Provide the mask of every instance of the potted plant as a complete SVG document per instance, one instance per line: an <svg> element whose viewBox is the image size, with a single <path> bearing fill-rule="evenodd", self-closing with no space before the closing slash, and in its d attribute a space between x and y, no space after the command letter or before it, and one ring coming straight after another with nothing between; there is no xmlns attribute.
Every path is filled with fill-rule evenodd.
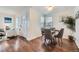
<svg viewBox="0 0 79 59"><path fill-rule="evenodd" d="M71 16L67 16L67 18L66 16L64 21L64 17L63 19L62 17L62 23L63 21L65 25L66 24L68 28L72 31L71 35L68 36L70 40L71 41L75 41L72 39L74 39L73 35L72 35L74 31L75 33L75 18L74 18Z"/></svg>

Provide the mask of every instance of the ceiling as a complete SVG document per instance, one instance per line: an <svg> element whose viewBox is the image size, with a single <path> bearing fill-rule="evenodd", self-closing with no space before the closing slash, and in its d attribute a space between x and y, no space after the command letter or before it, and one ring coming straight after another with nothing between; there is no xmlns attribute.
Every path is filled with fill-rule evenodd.
<svg viewBox="0 0 79 59"><path fill-rule="evenodd" d="M0 12L3 13L16 14L18 14L27 10L29 7L23 6L0 6Z"/></svg>
<svg viewBox="0 0 79 59"><path fill-rule="evenodd" d="M74 10L75 6L54 6L52 10L50 11L48 11L45 7L47 6L33 6L33 8L34 8L40 12L41 13L45 15L51 16L52 15L56 13L57 13L67 10Z"/></svg>
<svg viewBox="0 0 79 59"><path fill-rule="evenodd" d="M29 12L27 11L30 7L34 8L39 12L44 15L45 14L51 16L49 15L53 15L53 13L57 13L61 11L67 10L71 10L75 8L74 6L60 6L52 7L54 8L50 11L48 11L45 7L47 6L0 6L0 12L13 14L16 14L24 12Z"/></svg>
<svg viewBox="0 0 79 59"><path fill-rule="evenodd" d="M48 14L52 12L53 11L48 11L46 7L48 6L33 6L33 8L34 8L43 14Z"/></svg>

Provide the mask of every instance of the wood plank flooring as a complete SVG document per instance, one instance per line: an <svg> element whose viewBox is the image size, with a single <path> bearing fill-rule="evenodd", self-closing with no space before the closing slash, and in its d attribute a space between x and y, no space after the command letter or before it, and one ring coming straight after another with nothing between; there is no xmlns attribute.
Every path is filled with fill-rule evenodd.
<svg viewBox="0 0 79 59"><path fill-rule="evenodd" d="M9 40L0 42L0 52L78 52L79 50L76 45L75 42L71 42L67 39L63 39L63 43L61 48L58 44L54 47L51 47L47 48L47 47L43 45L43 39L41 37L34 39L30 41L24 40L26 39L20 36L16 36L18 37L12 38Z"/></svg>
<svg viewBox="0 0 79 59"><path fill-rule="evenodd" d="M31 41L31 44L34 44L32 46L34 49L34 51L40 51L53 52L75 52L79 51L75 43L76 42L71 42L67 39L63 39L63 43L61 48L58 44L56 46L51 48L52 47L46 48L43 44L43 40L40 38L36 39L35 39Z"/></svg>

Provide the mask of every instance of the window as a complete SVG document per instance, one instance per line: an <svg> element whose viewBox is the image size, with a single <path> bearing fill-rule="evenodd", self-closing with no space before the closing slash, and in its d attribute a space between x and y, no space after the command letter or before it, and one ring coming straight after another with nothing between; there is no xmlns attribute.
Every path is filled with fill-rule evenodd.
<svg viewBox="0 0 79 59"><path fill-rule="evenodd" d="M40 21L41 27L42 29L44 26L44 17L41 17L41 23Z"/></svg>
<svg viewBox="0 0 79 59"><path fill-rule="evenodd" d="M7 23L12 23L12 18L8 17L4 17L4 22Z"/></svg>
<svg viewBox="0 0 79 59"><path fill-rule="evenodd" d="M47 17L43 16L45 17L41 17L41 28L51 28L53 25L52 17L45 16Z"/></svg>
<svg viewBox="0 0 79 59"><path fill-rule="evenodd" d="M47 28L51 28L52 26L52 17L47 17L46 20L46 26Z"/></svg>

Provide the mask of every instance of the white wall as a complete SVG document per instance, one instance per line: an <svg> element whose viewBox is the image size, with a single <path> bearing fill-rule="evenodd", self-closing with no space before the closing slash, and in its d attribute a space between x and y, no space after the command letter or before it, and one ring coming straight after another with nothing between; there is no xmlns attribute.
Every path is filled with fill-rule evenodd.
<svg viewBox="0 0 79 59"><path fill-rule="evenodd" d="M15 10L9 9L10 8L0 6L0 28L3 27L4 29L5 25L10 25L11 27L15 27L15 19L17 14L18 14ZM10 24L5 24L4 21L4 17L6 17L7 16L12 17L12 23Z"/></svg>
<svg viewBox="0 0 79 59"><path fill-rule="evenodd" d="M69 8L60 6L58 7L57 8L53 10L53 17L52 15L53 21L53 25L56 29L60 30L58 29L64 28L65 29L64 32L63 38L68 38L68 35L70 35L72 31L69 29L67 27L62 21L61 23L62 16L66 16L64 17L69 16L75 17L74 16L74 6L73 8L71 7L67 7Z"/></svg>
<svg viewBox="0 0 79 59"><path fill-rule="evenodd" d="M41 16L40 15L39 11L35 10L37 9L31 8L30 9L29 22L28 35L28 40L31 40L40 36L41 36L40 23Z"/></svg>
<svg viewBox="0 0 79 59"><path fill-rule="evenodd" d="M79 48L79 18L77 19L76 20L76 28L75 26L76 30L76 35L75 33L76 40L75 41L78 48ZM77 11L79 11L79 7L76 7L75 9L75 13L76 15Z"/></svg>
<svg viewBox="0 0 79 59"><path fill-rule="evenodd" d="M7 25L10 25L12 27L14 24L15 16L3 14L0 14L0 28L4 27L3 28ZM4 17L5 17L8 16L12 18L12 23L9 24L5 23L4 22Z"/></svg>
<svg viewBox="0 0 79 59"><path fill-rule="evenodd" d="M27 38L27 40L31 40L40 36L41 36L40 24L40 20L41 16L40 17L40 12L35 9L36 8L30 7L32 8L28 8L28 9L23 11L17 16L16 21L16 25L19 25L17 26L16 27L17 34L23 36ZM20 32L19 30L20 28ZM26 21L26 22L25 23L25 21Z"/></svg>
<svg viewBox="0 0 79 59"><path fill-rule="evenodd" d="M15 26L16 15L18 15L18 13L12 10L6 8L0 7L0 28L4 29L8 37L9 36L17 34L16 33L15 29L16 25ZM4 21L4 17L11 17L12 19L12 23L5 23ZM8 26L10 27L10 30L6 31L5 27Z"/></svg>
<svg viewBox="0 0 79 59"><path fill-rule="evenodd" d="M76 19L76 40L75 41L79 49L79 19Z"/></svg>
<svg viewBox="0 0 79 59"><path fill-rule="evenodd" d="M36 10L35 8L31 7L29 8L26 10L27 9L23 10L21 10L23 11L18 14L11 11L9 12L11 13L6 12L6 14L2 14L0 11L0 19L1 19L5 16L7 15L8 16L12 16L14 19L14 25L13 23L14 28L16 28L16 31L18 29L18 31L15 32L18 32L16 33L22 35L28 39L29 40L33 39L37 37L41 36L40 23L41 18L42 14L40 14L40 10ZM54 8L52 13L53 15L52 14L53 22L53 26L57 28L58 29L62 28L63 26L65 29L64 33L65 31L64 36L64 37L68 38L66 37L70 34L70 30L61 22L60 21L62 16L73 16L73 11L75 10L71 7L68 8L64 7L61 6L61 7ZM3 25L0 25L0 27L3 27L4 26L3 22L3 20L0 20L0 24L3 24ZM16 23L16 19L15 21L16 17L18 20L18 24L19 22L17 29L16 26L17 24ZM22 24L24 23L23 18L26 20L27 24L26 25ZM20 24L22 27L20 28ZM20 33L19 30L20 29L21 29ZM8 8L8 10L9 10L9 9ZM4 13L5 13L5 12L4 11ZM2 16L1 17L1 15L2 15Z"/></svg>
<svg viewBox="0 0 79 59"><path fill-rule="evenodd" d="M29 24L28 26L29 20L30 19L29 16L30 16L29 13L30 13L30 9L28 8L27 10L26 8L22 10L16 18L16 29L17 35L19 35L23 36L27 38L28 36L28 30ZM28 38L28 40L29 40L29 39Z"/></svg>

